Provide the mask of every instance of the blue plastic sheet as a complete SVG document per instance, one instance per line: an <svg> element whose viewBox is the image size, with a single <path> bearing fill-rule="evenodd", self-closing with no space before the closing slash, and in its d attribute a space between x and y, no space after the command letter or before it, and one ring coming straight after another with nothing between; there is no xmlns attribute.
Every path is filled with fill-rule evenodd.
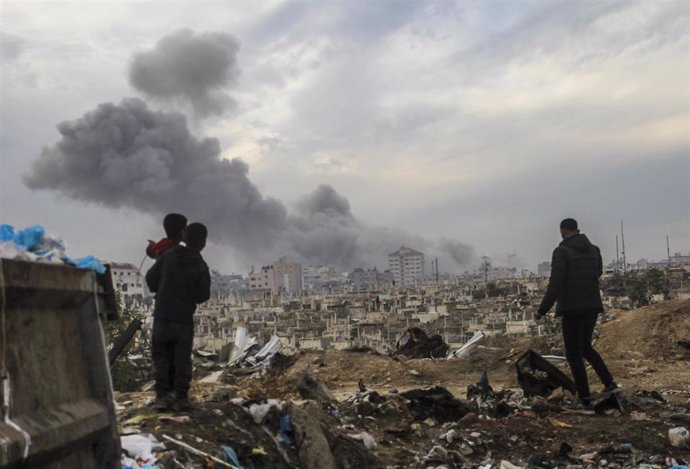
<svg viewBox="0 0 690 469"><path fill-rule="evenodd" d="M0 242L3 242L13 240L14 236L14 231L15 231L13 226L5 224L1 224L3 225L0 225Z"/></svg>
<svg viewBox="0 0 690 469"><path fill-rule="evenodd" d="M293 428L290 416L288 413L282 413L280 420L280 429L278 435L284 443L291 445L293 442L292 434L293 436Z"/></svg>
<svg viewBox="0 0 690 469"><path fill-rule="evenodd" d="M232 447L228 446L221 446L221 448L225 454L225 455L229 462L240 469L244 469L243 467L240 463L237 455L235 451Z"/></svg>
<svg viewBox="0 0 690 469"><path fill-rule="evenodd" d="M75 259L67 257L63 257L63 261L68 264L73 265L79 268L95 270L98 273L103 274L106 270L103 264L99 260L92 256L86 256L86 257Z"/></svg>
<svg viewBox="0 0 690 469"><path fill-rule="evenodd" d="M37 249L42 242L45 232L44 228L40 225L34 225L16 232L13 239L16 245L29 251L33 251Z"/></svg>

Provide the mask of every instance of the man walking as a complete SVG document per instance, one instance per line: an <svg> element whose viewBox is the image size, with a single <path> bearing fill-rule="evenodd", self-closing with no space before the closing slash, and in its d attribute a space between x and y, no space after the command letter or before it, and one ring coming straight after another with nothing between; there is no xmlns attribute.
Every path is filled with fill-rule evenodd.
<svg viewBox="0 0 690 469"><path fill-rule="evenodd" d="M588 361L604 385L607 392L615 392L618 388L600 355L592 347L591 342L598 314L604 312L599 289L599 278L603 272L603 264L599 248L591 243L585 235L580 233L575 219L567 218L560 223L560 230L563 240L553 252L550 278L548 287L537 313L537 320L545 315L557 301L556 316L562 318L562 327L566 356L576 385L579 401L571 406L567 410L593 412L590 399L590 392L584 359Z"/></svg>
<svg viewBox="0 0 690 469"><path fill-rule="evenodd" d="M156 399L154 406L157 410L166 410L171 407L178 411L186 411L191 409L191 403L188 396L192 374L192 364L191 359L194 331L194 322L193 317L197 305L208 300L210 296L210 270L200 254L206 244L207 230L203 224L193 223L187 226L184 238L186 246L176 246L162 254L146 275L147 286L156 295L152 341L152 357L154 362ZM172 384L170 380L171 367L174 375Z"/></svg>

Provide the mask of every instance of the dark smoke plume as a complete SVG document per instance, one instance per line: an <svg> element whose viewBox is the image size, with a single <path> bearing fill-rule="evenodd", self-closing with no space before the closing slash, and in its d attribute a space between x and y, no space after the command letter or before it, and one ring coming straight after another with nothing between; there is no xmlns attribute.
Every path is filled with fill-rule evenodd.
<svg viewBox="0 0 690 469"><path fill-rule="evenodd" d="M178 113L153 111L140 99L125 99L119 104L105 103L76 120L60 123L58 129L62 137L55 145L45 148L24 181L29 188L54 190L76 200L95 203L109 207L125 207L159 216L167 212L180 212L209 226L211 240L231 246L246 259L267 262L286 254L304 262L332 264L342 267L386 265L386 255L404 244L427 252L431 255L450 256L463 265L470 261L471 247L446 240L436 243L399 231L360 224L352 214L348 200L329 186L323 184L300 200L295 213L290 214L280 201L263 196L248 177L248 165L239 159L227 160L221 158L219 142L213 138L198 139L189 132L185 117Z"/></svg>
<svg viewBox="0 0 690 469"><path fill-rule="evenodd" d="M164 101L181 102L190 104L198 117L218 115L235 106L235 101L223 90L238 77L237 54L240 44L234 37L226 33L212 32L197 34L187 29L176 32L162 38L152 50L135 54L130 64L129 79L132 86L154 100Z"/></svg>

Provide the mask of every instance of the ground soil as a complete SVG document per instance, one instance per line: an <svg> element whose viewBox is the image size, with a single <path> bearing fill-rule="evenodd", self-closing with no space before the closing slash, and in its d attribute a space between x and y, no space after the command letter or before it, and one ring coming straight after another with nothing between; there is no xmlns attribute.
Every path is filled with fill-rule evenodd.
<svg viewBox="0 0 690 469"><path fill-rule="evenodd" d="M632 406L623 416L582 416L557 412L521 411L500 419L484 418L471 423L459 422L442 425L429 421L402 432L388 431L401 419L400 415L357 415L345 400L357 392L359 382L385 396L393 390L400 391L438 385L445 387L461 400L466 397L467 386L476 382L483 371L487 371L493 389L519 389L514 363L516 358L528 348L543 354L562 354L562 341L557 335L517 339L489 338L468 359L436 360L394 358L369 351L354 352L330 350L298 353L290 362L259 377L239 374L231 378L238 395L250 401L272 398L298 402L297 381L301 373L307 370L327 385L338 400L337 411L326 405L318 417L333 449L340 443L340 461L346 460L342 452L355 454L351 441L343 435L365 430L373 435L378 444L373 461L362 454L363 444L355 442L359 455L338 467L417 467L419 455L428 451L449 428L454 428L469 440L472 433L479 432L471 459L479 463L482 459L524 461L535 453L554 454L563 442L572 446L574 455L588 453L609 445L632 444L643 455L673 456L682 460L690 461L690 451L671 447L666 436L669 429L678 426L690 427L690 351L678 345L677 341L690 339L690 301L672 301L632 311L611 311L612 320L598 326L599 338L595 344L624 392L624 396L632 397L638 390L657 391L663 394L668 404L644 409ZM275 443L257 427L240 407L229 403L222 407L223 417L214 410L220 404L202 403L192 415L193 425L171 427L162 426L156 431L169 431L192 441L199 437L208 450L219 447L219 441L231 442L247 467L289 467L272 447ZM223 422L225 415L257 437L255 442ZM201 402L212 394L214 386L197 386L193 390ZM250 454L258 444L270 453L263 461ZM133 403L129 414L145 412L145 408ZM295 450L286 445L291 461L298 461ZM592 388L596 390L600 385L592 373ZM561 368L569 374L564 363Z"/></svg>

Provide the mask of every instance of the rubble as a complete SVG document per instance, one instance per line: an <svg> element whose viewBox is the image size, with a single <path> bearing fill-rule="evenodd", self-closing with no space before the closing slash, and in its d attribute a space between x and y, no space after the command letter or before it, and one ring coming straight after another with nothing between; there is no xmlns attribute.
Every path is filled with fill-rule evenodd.
<svg viewBox="0 0 690 469"><path fill-rule="evenodd" d="M629 357L610 359L616 375L623 381L623 392L615 396L599 394L604 404L599 414L585 417L560 411L563 404L574 399L566 381L557 381L555 370L567 377L567 364L549 361L536 351L552 351L553 336L497 346L498 342L489 342L490 347L477 349L463 360L418 360L412 369L406 360L382 355L343 351L299 352L287 366L271 366L266 373L241 373L254 368L243 360L236 366L223 368L236 381L232 387L222 383L196 383L192 388L199 396L197 408L189 414L192 423L163 422L145 406L152 393L119 395L122 431L154 434L167 448L153 453L159 467L175 458L184 467L207 468L205 458L161 438L165 434L234 466L249 469L261 467L406 468L568 468L653 469L687 465L690 460L690 448L673 446L668 431L689 425L688 396L674 374L657 386L648 376L644 381L624 373ZM669 361L669 370L682 374L677 363ZM506 364L507 353L518 359ZM530 379L520 381L520 373L526 373ZM225 446L235 452L232 461Z"/></svg>
<svg viewBox="0 0 690 469"><path fill-rule="evenodd" d="M486 337L483 331L476 331L470 340L461 347L455 351L451 351L447 358L447 359L462 358L469 356L478 346L481 341Z"/></svg>
<svg viewBox="0 0 690 469"><path fill-rule="evenodd" d="M437 334L430 337L422 329L415 327L407 329L406 334L396 343L396 350L392 356L401 355L411 359L418 358L443 358L447 356L449 347L443 340L441 336Z"/></svg>
<svg viewBox="0 0 690 469"><path fill-rule="evenodd" d="M560 387L574 394L576 393L575 383L558 368L546 360L538 353L530 349L523 354L515 363L518 376L518 383L523 390L526 396L540 396L547 397L556 389Z"/></svg>

